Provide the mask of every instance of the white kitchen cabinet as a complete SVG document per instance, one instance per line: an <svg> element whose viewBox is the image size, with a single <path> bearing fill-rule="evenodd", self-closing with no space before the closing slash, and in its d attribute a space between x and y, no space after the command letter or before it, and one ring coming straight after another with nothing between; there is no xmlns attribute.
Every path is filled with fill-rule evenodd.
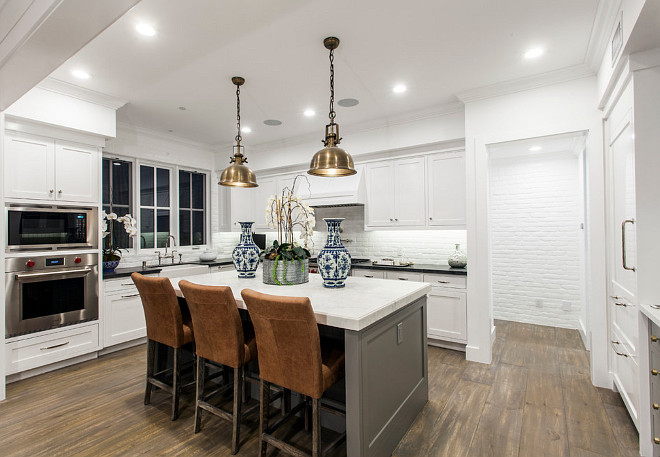
<svg viewBox="0 0 660 457"><path fill-rule="evenodd" d="M5 148L5 195L11 198L71 202L98 203L98 169L99 151L97 147L87 146L26 134L7 133Z"/></svg>
<svg viewBox="0 0 660 457"><path fill-rule="evenodd" d="M258 179L259 187L254 189L253 212L255 218L251 219L255 222L253 226L254 229L263 230L268 229L266 224L265 213L266 205L268 200L271 196L276 195L278 190L277 185L277 178L273 177Z"/></svg>
<svg viewBox="0 0 660 457"><path fill-rule="evenodd" d="M467 343L467 338L466 330L467 326L466 317L467 297L467 293L433 286L431 291L428 296L427 305L427 333L429 339L447 340L459 343Z"/></svg>
<svg viewBox="0 0 660 457"><path fill-rule="evenodd" d="M417 272L397 271L385 271L385 278L387 279L394 280L407 281L422 282L423 278L422 274Z"/></svg>
<svg viewBox="0 0 660 457"><path fill-rule="evenodd" d="M465 155L464 151L433 154L426 157L427 187L428 191L427 200L427 225L431 227L465 227L466 185Z"/></svg>
<svg viewBox="0 0 660 457"><path fill-rule="evenodd" d="M366 227L411 227L424 226L426 209L425 196L425 164L423 156L403 159L371 163L367 165L367 214Z"/></svg>
<svg viewBox="0 0 660 457"><path fill-rule="evenodd" d="M98 199L98 149L94 147L88 147L59 141L55 142L55 177L56 197L57 201L80 202L89 202L96 203Z"/></svg>
<svg viewBox="0 0 660 457"><path fill-rule="evenodd" d="M231 231L239 231L241 230L239 222L248 221L255 221L256 217L255 212L255 200L256 188L243 188L238 187L232 188L230 197L231 201Z"/></svg>
<svg viewBox="0 0 660 457"><path fill-rule="evenodd" d="M104 334L103 345L107 347L141 338L146 336L146 323L142 304L138 291L130 277L116 279L104 281L105 292L103 306L103 322Z"/></svg>

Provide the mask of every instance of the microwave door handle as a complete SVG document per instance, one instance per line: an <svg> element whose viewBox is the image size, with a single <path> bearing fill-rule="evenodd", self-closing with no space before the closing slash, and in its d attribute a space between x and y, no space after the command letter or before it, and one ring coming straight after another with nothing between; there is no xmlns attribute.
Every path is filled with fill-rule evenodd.
<svg viewBox="0 0 660 457"><path fill-rule="evenodd" d="M55 278L56 277L69 277L82 276L86 275L93 270L90 268L85 268L81 269L76 269L60 271L44 272L32 273L18 274L14 275L16 280L27 282L31 280L38 280L45 277Z"/></svg>

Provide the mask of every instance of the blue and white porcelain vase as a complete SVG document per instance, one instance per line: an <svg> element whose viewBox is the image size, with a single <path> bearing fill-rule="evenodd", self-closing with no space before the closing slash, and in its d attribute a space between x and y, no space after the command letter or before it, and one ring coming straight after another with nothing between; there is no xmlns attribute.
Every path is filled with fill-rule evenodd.
<svg viewBox="0 0 660 457"><path fill-rule="evenodd" d="M318 254L318 263L319 271L323 280L323 285L328 288L340 288L345 286L345 281L350 272L351 266L351 257L347 249L342 245L340 237L340 225L344 218L324 218L328 228L328 235L326 245Z"/></svg>
<svg viewBox="0 0 660 457"><path fill-rule="evenodd" d="M259 249L253 241L252 232L252 226L254 222L238 222L241 226L241 236L239 244L235 247L232 253L232 259L235 267L238 273L238 278L254 278L259 262Z"/></svg>

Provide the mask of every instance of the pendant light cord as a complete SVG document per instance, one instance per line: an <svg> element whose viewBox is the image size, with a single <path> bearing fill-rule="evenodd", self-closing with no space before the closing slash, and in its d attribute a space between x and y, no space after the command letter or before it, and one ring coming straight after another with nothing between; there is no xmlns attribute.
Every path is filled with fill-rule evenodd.
<svg viewBox="0 0 660 457"><path fill-rule="evenodd" d="M235 138L236 142L239 147L242 139L241 135L240 114L240 85L237 84L236 94L237 100L237 118L236 116L237 122L237 134Z"/></svg>
<svg viewBox="0 0 660 457"><path fill-rule="evenodd" d="M334 109L334 49L331 49L329 54L330 66L330 88L331 92L330 103L330 109L329 116L331 124L334 124L334 120L336 116Z"/></svg>

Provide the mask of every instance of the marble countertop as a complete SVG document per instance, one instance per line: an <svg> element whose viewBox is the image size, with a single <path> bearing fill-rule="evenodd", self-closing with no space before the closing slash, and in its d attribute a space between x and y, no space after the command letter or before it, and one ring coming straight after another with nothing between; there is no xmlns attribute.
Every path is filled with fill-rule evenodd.
<svg viewBox="0 0 660 457"><path fill-rule="evenodd" d="M294 286L280 286L263 284L262 272L260 267L254 279L238 279L236 271L230 271L198 275L173 279L172 284L179 295L178 282L183 279L202 285L219 285L231 287L239 308L245 308L240 291L247 288L263 293L284 296L305 296L310 298L318 323L345 329L359 331L402 308L417 299L424 296L432 290L429 283L395 281L369 278L349 277L344 288L338 289L327 289L322 286L322 279L320 275L312 274L308 283Z"/></svg>
<svg viewBox="0 0 660 457"><path fill-rule="evenodd" d="M650 320L658 326L660 326L660 309L653 308L652 305L640 304L640 311Z"/></svg>

